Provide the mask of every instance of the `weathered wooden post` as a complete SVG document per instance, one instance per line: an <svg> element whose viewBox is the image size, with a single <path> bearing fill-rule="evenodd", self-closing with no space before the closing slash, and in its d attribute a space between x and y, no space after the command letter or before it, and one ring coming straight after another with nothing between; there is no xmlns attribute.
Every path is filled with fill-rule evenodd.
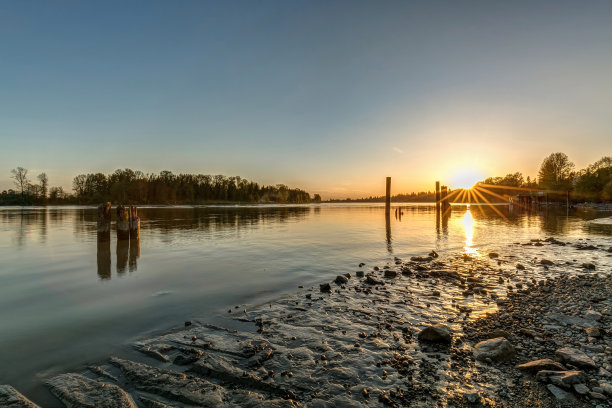
<svg viewBox="0 0 612 408"><path fill-rule="evenodd" d="M437 181L435 183L435 194L436 206L436 210L439 211L440 209L440 183L441 182Z"/></svg>
<svg viewBox="0 0 612 408"><path fill-rule="evenodd" d="M98 240L110 240L111 207L111 202L106 202L108 203L98 205L97 233L98 235Z"/></svg>
<svg viewBox="0 0 612 408"><path fill-rule="evenodd" d="M123 205L119 205L116 210L117 216L117 240L128 240L130 236L129 225L129 216L128 211Z"/></svg>
<svg viewBox="0 0 612 408"><path fill-rule="evenodd" d="M447 203L446 199L447 193L447 186L441 186L441 191L440 198L441 202L442 210L445 211L447 207Z"/></svg>
<svg viewBox="0 0 612 408"><path fill-rule="evenodd" d="M136 206L130 205L129 210L129 234L131 240L139 240L140 224L140 219L138 215L138 210Z"/></svg>
<svg viewBox="0 0 612 408"><path fill-rule="evenodd" d="M385 208L385 212L387 215L390 214L390 210L391 190L391 177L386 177L386 197Z"/></svg>

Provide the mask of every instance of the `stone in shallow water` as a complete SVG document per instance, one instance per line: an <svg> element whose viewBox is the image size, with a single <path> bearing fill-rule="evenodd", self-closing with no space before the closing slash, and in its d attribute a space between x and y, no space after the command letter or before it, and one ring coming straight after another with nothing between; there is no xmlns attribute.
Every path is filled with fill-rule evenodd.
<svg viewBox="0 0 612 408"><path fill-rule="evenodd" d="M9 385L0 385L0 406L4 408L39 408L39 406L33 403L20 393L11 386Z"/></svg>
<svg viewBox="0 0 612 408"><path fill-rule="evenodd" d="M418 335L418 339L422 341L433 342L442 342L451 343L451 333L448 327L444 325L438 324L439 325L429 326L425 327Z"/></svg>
<svg viewBox="0 0 612 408"><path fill-rule="evenodd" d="M591 368L597 368L597 366L593 360L584 353L576 349L568 347L563 348L559 349L554 353L565 362L573 365L578 367Z"/></svg>
<svg viewBox="0 0 612 408"><path fill-rule="evenodd" d="M488 359L499 362L504 361L514 356L515 352L514 348L508 340L502 337L482 341L476 344L474 350L474 357L478 360L484 361Z"/></svg>
<svg viewBox="0 0 612 408"><path fill-rule="evenodd" d="M336 284L340 285L348 283L348 279L347 277L342 275L338 275L334 281Z"/></svg>
<svg viewBox="0 0 612 408"><path fill-rule="evenodd" d="M88 407L111 408L135 408L136 406L129 395L122 389L115 385L99 382L78 374L70 373L57 376L47 381L47 384L54 395L69 407Z"/></svg>

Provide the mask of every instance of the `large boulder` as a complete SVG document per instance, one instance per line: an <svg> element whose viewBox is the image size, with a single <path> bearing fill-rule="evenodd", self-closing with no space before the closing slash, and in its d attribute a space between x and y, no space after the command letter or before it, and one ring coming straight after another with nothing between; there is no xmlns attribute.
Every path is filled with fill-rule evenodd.
<svg viewBox="0 0 612 408"><path fill-rule="evenodd" d="M68 407L87 407L110 408L137 408L130 396L122 389L118 386L93 380L87 377L77 374L69 373L60 375L46 381L52 393Z"/></svg>
<svg viewBox="0 0 612 408"><path fill-rule="evenodd" d="M436 342L451 343L451 334L450 330L447 326L440 324L436 325L426 327L418 333L418 339L422 341L431 342Z"/></svg>
<svg viewBox="0 0 612 408"><path fill-rule="evenodd" d="M477 360L484 361L489 360L499 362L504 361L514 356L515 350L511 343L506 339L502 337L482 341L476 344L474 348L474 356Z"/></svg>
<svg viewBox="0 0 612 408"><path fill-rule="evenodd" d="M11 386L9 385L0 385L0 407L7 408L40 408L39 406L33 403L20 393Z"/></svg>
<svg viewBox="0 0 612 408"><path fill-rule="evenodd" d="M558 350L554 353L565 362L573 365L577 367L589 368L593 369L597 368L596 363L589 357L584 353L579 350L568 347L564 347Z"/></svg>

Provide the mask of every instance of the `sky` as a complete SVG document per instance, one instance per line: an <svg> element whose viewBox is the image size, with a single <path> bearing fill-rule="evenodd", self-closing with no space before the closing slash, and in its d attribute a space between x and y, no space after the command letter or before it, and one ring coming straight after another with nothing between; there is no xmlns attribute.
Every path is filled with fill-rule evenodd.
<svg viewBox="0 0 612 408"><path fill-rule="evenodd" d="M432 190L435 180L459 188L464 181L519 171L533 177L547 154L564 151L579 169L612 152L612 1L357 1L121 1L6 1L0 2L0 189L11 188L10 170L18 166L28 168L32 179L46 171L51 186L61 185L69 191L75 174L130 168L141 171L235 175L265 184L282 183L330 198L384 195L386 175L392 177L392 193Z"/></svg>

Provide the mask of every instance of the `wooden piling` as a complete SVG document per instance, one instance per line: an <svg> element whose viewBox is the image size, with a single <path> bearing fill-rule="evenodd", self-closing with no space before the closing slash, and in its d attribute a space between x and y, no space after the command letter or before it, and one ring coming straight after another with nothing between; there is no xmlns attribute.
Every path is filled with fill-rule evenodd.
<svg viewBox="0 0 612 408"><path fill-rule="evenodd" d="M435 192L436 208L438 212L440 209L440 181L436 181L435 184Z"/></svg>
<svg viewBox="0 0 612 408"><path fill-rule="evenodd" d="M390 214L390 210L391 192L391 177L386 177L386 195L385 212L387 215Z"/></svg>
<svg viewBox="0 0 612 408"><path fill-rule="evenodd" d="M117 240L129 240L130 236L129 219L129 213L127 209L123 205L119 205L116 210L117 216Z"/></svg>
<svg viewBox="0 0 612 408"><path fill-rule="evenodd" d="M447 196L447 186L441 186L440 200L441 202L442 211L444 211L447 209L448 203L446 198Z"/></svg>
<svg viewBox="0 0 612 408"><path fill-rule="evenodd" d="M110 240L111 207L111 203L107 202L99 205L98 208L97 231L98 236L98 240Z"/></svg>
<svg viewBox="0 0 612 408"><path fill-rule="evenodd" d="M139 240L140 224L140 219L138 215L138 210L136 206L130 205L129 210L129 234L131 240Z"/></svg>

